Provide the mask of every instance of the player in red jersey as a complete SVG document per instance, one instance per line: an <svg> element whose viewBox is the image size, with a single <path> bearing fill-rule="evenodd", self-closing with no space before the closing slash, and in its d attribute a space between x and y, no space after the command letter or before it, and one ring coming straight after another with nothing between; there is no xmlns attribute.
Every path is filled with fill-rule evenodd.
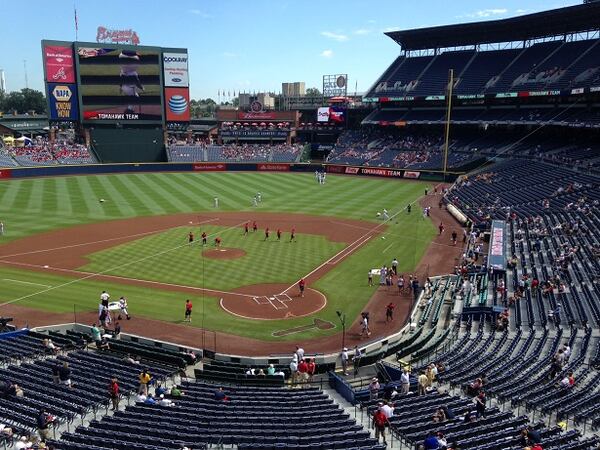
<svg viewBox="0 0 600 450"><path fill-rule="evenodd" d="M278 228L277 231L277 240L280 241L281 239L282 232L280 228Z"/></svg>
<svg viewBox="0 0 600 450"><path fill-rule="evenodd" d="M249 231L249 224L247 221L244 225L244 236L247 236Z"/></svg>
<svg viewBox="0 0 600 450"><path fill-rule="evenodd" d="M203 246L207 245L207 233L205 232L203 232L201 236L202 238L202 244Z"/></svg>
<svg viewBox="0 0 600 450"><path fill-rule="evenodd" d="M253 221L253 225L252 226L253 232L257 232L258 228L256 221Z"/></svg>
<svg viewBox="0 0 600 450"><path fill-rule="evenodd" d="M266 227L265 230L265 240L264 238L265 242L269 237L269 227Z"/></svg>
<svg viewBox="0 0 600 450"><path fill-rule="evenodd" d="M295 228L293 227L292 226L290 238L290 242L295 241Z"/></svg>

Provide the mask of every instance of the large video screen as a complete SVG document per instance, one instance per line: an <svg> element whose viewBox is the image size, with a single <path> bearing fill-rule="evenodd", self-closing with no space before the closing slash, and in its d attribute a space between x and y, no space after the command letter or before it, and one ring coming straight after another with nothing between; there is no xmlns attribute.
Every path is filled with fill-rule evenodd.
<svg viewBox="0 0 600 450"><path fill-rule="evenodd" d="M341 125L345 124L345 109L343 108L333 106L331 107L322 107L318 108L317 115L317 121L321 123L325 123Z"/></svg>
<svg viewBox="0 0 600 450"><path fill-rule="evenodd" d="M90 121L108 120L113 121L162 121L163 112L161 98L162 89L160 75L161 67L160 60L161 56L159 50L128 50L117 48L85 47L78 47L77 54L79 67L80 87L80 92L82 100L83 120Z"/></svg>

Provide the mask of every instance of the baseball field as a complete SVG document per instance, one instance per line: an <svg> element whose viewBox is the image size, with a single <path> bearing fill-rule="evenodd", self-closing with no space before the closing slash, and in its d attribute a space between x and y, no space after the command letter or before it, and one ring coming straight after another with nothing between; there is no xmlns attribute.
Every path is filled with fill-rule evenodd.
<svg viewBox="0 0 600 450"><path fill-rule="evenodd" d="M379 279L375 276L375 286L367 286L367 272L399 258L399 273L412 273L436 234L432 220L424 219L417 201L431 185L420 182L337 176L329 176L325 185L318 185L313 174L247 173L160 173L42 178L2 181L0 185L0 219L4 224L4 234L0 238L0 314L19 314L54 321L93 320L102 290L107 290L115 301L122 295L127 297L133 320L123 325L124 331L137 321L147 320L148 327L163 323L188 328L201 328L264 341L283 341L329 336L339 332L338 310L353 322L374 296ZM187 297L195 304L191 323L183 323L184 302ZM299 297L298 280L305 278L307 285L304 297ZM387 208L391 219L385 223L375 215ZM255 207L252 198L260 192L262 201ZM207 234L207 244L202 246L201 233ZM244 234L244 223L250 223L250 233ZM256 221L259 230L252 232L252 222ZM414 202L411 214L405 208ZM214 246L217 236L222 246ZM266 239L265 227L271 231Z"/></svg>

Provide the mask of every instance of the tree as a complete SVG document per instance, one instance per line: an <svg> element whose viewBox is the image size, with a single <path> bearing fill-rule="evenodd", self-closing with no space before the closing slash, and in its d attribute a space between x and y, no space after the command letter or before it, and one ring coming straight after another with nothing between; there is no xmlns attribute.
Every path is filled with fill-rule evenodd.
<svg viewBox="0 0 600 450"><path fill-rule="evenodd" d="M311 87L306 89L306 93L305 95L309 97L317 97L322 95L319 89L315 87Z"/></svg>
<svg viewBox="0 0 600 450"><path fill-rule="evenodd" d="M0 111L7 113L15 112L22 114L32 111L36 113L41 114L46 114L46 100L44 94L40 91L25 88L20 91L14 91L4 95L0 96Z"/></svg>

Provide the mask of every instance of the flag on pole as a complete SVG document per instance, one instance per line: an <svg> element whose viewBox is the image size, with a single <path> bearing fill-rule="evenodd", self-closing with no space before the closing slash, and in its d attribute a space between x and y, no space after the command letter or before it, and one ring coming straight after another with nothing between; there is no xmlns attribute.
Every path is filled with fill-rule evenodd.
<svg viewBox="0 0 600 450"><path fill-rule="evenodd" d="M76 40L78 40L78 17L76 7L74 4L74 20L76 35Z"/></svg>

